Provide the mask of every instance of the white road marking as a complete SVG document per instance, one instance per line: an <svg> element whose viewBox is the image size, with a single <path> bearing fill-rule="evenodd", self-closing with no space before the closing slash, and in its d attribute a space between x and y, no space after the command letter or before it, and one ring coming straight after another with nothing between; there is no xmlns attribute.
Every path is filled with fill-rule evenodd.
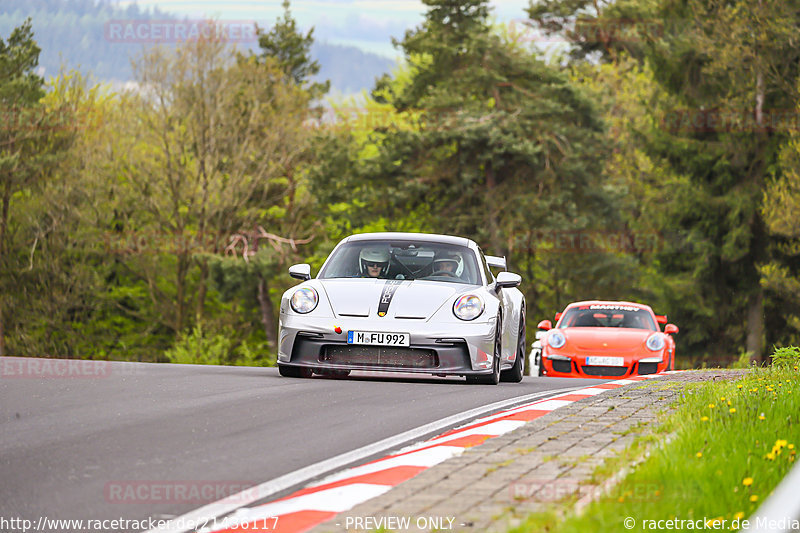
<svg viewBox="0 0 800 533"><path fill-rule="evenodd" d="M233 524L242 525L290 513L307 510L338 513L343 512L358 504L383 494L393 487L389 485L360 484L352 484L338 487L304 495L286 500L271 503L251 508L240 508L228 517L227 524ZM216 529L205 529L203 533L227 528L230 526L223 526Z"/></svg>
<svg viewBox="0 0 800 533"><path fill-rule="evenodd" d="M318 486L337 481L401 466L431 467L459 454L463 453L464 447L447 446L443 445L380 460L375 462L345 470L327 477L320 481L311 485L311 487Z"/></svg>
<svg viewBox="0 0 800 533"><path fill-rule="evenodd" d="M551 411L570 404L575 402L574 401L564 400L546 400L546 401L539 403L530 406L530 410Z"/></svg>
<svg viewBox="0 0 800 533"><path fill-rule="evenodd" d="M575 391L571 394L592 396L600 394L606 392L611 389L606 389L596 388L588 387L590 388L580 389Z"/></svg>
<svg viewBox="0 0 800 533"><path fill-rule="evenodd" d="M501 420L469 429L459 431L455 433L433 439L424 443L426 445L434 445L458 439L466 436L479 435L498 436L512 431L528 423L524 421L505 420Z"/></svg>

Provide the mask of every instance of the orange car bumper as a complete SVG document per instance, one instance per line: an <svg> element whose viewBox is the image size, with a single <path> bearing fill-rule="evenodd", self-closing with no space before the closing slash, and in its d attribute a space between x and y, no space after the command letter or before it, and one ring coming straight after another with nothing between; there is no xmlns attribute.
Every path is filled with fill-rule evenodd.
<svg viewBox="0 0 800 533"><path fill-rule="evenodd" d="M668 370L669 362L653 363L642 362L635 360L626 361L625 366L589 366L584 364L585 357L577 356L564 360L559 360L543 357L542 362L545 374L552 377L565 377L611 379L618 379L633 376L653 374Z"/></svg>

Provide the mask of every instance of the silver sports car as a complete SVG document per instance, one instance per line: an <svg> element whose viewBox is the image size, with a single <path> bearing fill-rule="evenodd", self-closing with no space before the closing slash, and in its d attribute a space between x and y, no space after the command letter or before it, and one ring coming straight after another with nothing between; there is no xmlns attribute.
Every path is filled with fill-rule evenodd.
<svg viewBox="0 0 800 533"><path fill-rule="evenodd" d="M466 376L467 382L493 384L503 381L522 381L525 353L525 302L522 294L517 288L522 280L519 275L504 271L495 277L489 267L506 269L505 258L484 255L475 242L461 237L408 233L374 233L354 235L341 241L326 260L316 278L312 279L309 264L294 265L289 270L290 276L304 281L283 294L280 310L278 366L282 376L309 377L314 373L346 377L351 370L388 371Z"/></svg>

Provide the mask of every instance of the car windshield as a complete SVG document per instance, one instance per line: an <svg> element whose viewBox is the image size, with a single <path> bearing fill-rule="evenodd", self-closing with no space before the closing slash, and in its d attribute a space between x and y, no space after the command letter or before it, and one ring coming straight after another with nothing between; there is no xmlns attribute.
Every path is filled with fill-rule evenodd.
<svg viewBox="0 0 800 533"><path fill-rule="evenodd" d="M633 306L617 305L595 305L585 305L568 308L558 323L558 328L583 327L607 327L641 329L654 331L658 330L652 316L647 310Z"/></svg>
<svg viewBox="0 0 800 533"><path fill-rule="evenodd" d="M482 284L474 251L466 247L448 244L419 241L376 241L356 241L344 244L336 249L319 274L319 279L344 278L369 278L411 280L423 280L478 285Z"/></svg>

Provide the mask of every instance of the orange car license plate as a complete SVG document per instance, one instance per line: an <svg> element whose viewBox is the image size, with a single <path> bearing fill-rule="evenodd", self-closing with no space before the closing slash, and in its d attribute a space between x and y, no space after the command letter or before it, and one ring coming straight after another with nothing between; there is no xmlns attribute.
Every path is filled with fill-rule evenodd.
<svg viewBox="0 0 800 533"><path fill-rule="evenodd" d="M586 366L625 366L624 359L625 358L619 357L595 356L586 357Z"/></svg>

